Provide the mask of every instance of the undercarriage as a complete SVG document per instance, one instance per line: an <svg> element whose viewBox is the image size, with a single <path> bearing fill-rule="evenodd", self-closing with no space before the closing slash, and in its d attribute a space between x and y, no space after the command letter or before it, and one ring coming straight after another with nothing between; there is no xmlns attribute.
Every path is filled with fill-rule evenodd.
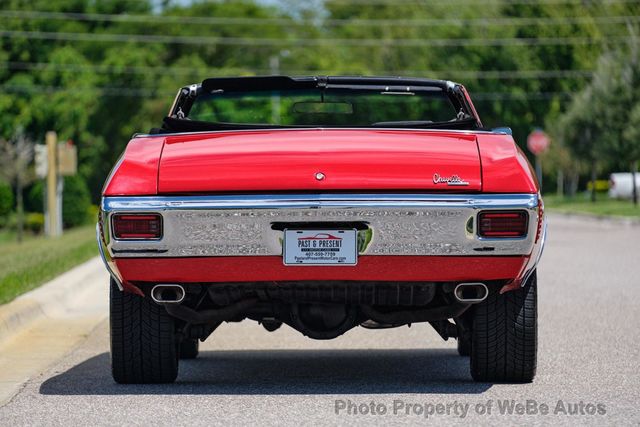
<svg viewBox="0 0 640 427"><path fill-rule="evenodd" d="M270 332L285 324L308 337L316 339L330 339L338 337L358 325L371 329L377 329L402 326L420 322L430 322L444 338L456 337L458 328L446 319L459 319L474 304L482 302L492 292L497 292L506 282L496 281L488 283L362 282L335 281L331 282L264 282L217 284L163 285L138 284L144 293L166 309L167 313L178 321L179 334L186 338L203 340L223 322L236 322L249 319L259 322Z"/></svg>

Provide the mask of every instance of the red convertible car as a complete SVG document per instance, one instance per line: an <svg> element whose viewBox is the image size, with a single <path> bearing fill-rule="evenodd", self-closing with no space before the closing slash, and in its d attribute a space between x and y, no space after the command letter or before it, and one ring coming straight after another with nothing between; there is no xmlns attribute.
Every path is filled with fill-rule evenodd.
<svg viewBox="0 0 640 427"><path fill-rule="evenodd" d="M112 374L117 383L169 383L177 378L179 358L196 358L199 345L224 322L257 321L269 332L286 325L313 339L332 339L356 327L384 329L428 321L442 338L457 338L459 355L470 357L471 376L478 381L529 382L535 376L537 343L536 268L544 246L546 228L539 188L530 165L507 129L485 130L464 86L453 82L412 78L368 77L269 77L215 78L181 88L161 127L133 137L105 183L97 232L101 254L111 277L110 311Z"/></svg>

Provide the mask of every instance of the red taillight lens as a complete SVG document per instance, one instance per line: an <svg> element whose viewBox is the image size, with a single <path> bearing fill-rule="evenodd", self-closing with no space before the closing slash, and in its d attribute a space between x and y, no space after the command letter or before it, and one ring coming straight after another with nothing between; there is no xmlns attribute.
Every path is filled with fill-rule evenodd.
<svg viewBox="0 0 640 427"><path fill-rule="evenodd" d="M162 237L162 219L160 214L116 214L112 216L113 232L114 239L158 239Z"/></svg>
<svg viewBox="0 0 640 427"><path fill-rule="evenodd" d="M524 211L493 211L489 212L481 212L478 216L478 235L482 237L498 237L513 238L524 237L527 235L528 223L528 214Z"/></svg>

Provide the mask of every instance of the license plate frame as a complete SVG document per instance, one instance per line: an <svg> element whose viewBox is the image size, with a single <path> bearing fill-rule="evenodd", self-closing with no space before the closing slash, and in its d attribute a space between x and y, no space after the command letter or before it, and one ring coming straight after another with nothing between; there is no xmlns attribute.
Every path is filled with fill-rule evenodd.
<svg viewBox="0 0 640 427"><path fill-rule="evenodd" d="M283 239L283 263L287 266L353 266L357 265L358 256L357 229L315 229L311 230L285 229Z"/></svg>

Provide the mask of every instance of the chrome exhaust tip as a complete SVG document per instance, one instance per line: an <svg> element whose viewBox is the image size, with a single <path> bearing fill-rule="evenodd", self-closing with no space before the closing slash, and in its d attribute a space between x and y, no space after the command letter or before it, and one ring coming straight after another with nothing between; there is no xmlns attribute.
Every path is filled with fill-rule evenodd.
<svg viewBox="0 0 640 427"><path fill-rule="evenodd" d="M456 286L454 290L454 295L457 301L464 303L471 304L476 304L481 302L485 300L489 293L487 286L483 283L461 283Z"/></svg>
<svg viewBox="0 0 640 427"><path fill-rule="evenodd" d="M177 304L181 303L184 299L186 295L184 288L180 285L172 284L161 284L153 287L151 291L151 297L153 301L159 304Z"/></svg>

